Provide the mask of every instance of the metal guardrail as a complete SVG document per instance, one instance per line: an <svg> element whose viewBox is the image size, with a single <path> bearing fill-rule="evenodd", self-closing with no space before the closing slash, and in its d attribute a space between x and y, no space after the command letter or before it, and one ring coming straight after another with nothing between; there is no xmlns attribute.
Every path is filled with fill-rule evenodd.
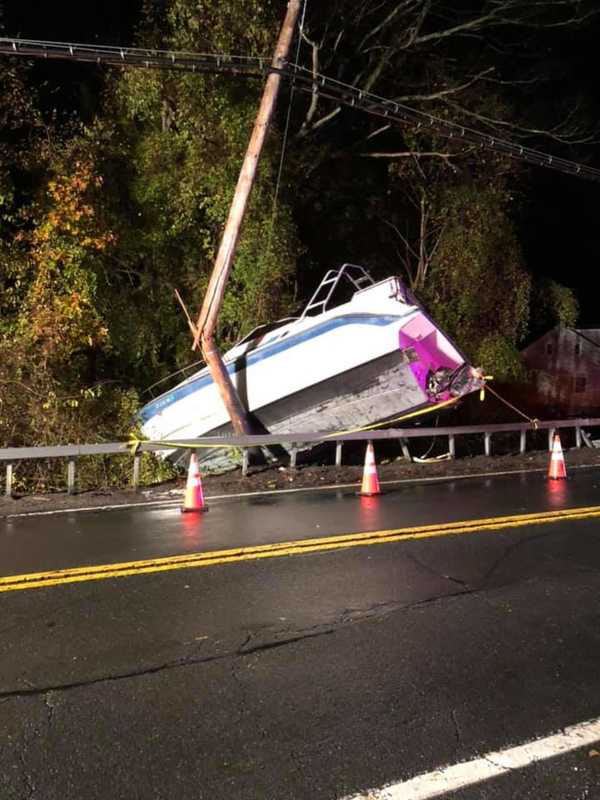
<svg viewBox="0 0 600 800"><path fill-rule="evenodd" d="M295 468L297 452L306 444L336 443L335 464L340 467L342 461L343 442L358 441L398 440L401 444L404 457L410 459L407 440L416 438L447 437L450 457L455 457L455 441L457 436L483 434L484 455L492 455L492 436L497 433L520 432L520 453L525 453L527 432L534 432L531 423L502 423L497 424L444 427L426 427L402 428L333 434L329 432L218 436L176 440L182 449L199 445L228 446L239 448L243 451L242 473L247 474L249 448L286 444L290 445L290 467ZM76 473L76 459L83 456L106 455L131 455L133 462L132 487L137 488L139 484L141 456L142 452L154 452L166 449L164 445L147 442L141 442L136 452L132 453L130 442L114 442L110 443L10 448L0 448L0 461L5 463L5 495L12 496L14 472L15 465L23 461L46 459L67 459L67 489L70 494L75 493ZM580 448L582 440L581 428L600 426L600 418L582 418L571 420L537 421L536 430L548 430L548 449L550 449L553 435L557 429L575 429L575 447Z"/></svg>

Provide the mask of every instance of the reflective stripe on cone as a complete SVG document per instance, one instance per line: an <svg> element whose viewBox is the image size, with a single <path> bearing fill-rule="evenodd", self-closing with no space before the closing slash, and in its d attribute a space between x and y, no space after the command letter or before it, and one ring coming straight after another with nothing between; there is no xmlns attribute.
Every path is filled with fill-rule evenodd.
<svg viewBox="0 0 600 800"><path fill-rule="evenodd" d="M207 511L208 509L204 502L201 478L196 454L191 452L185 491L184 504L181 509L182 513Z"/></svg>
<svg viewBox="0 0 600 800"><path fill-rule="evenodd" d="M550 456L548 474L548 478L553 480L560 479L565 479L567 476L566 469L566 465L562 448L559 435L555 434L553 438L552 450Z"/></svg>
<svg viewBox="0 0 600 800"><path fill-rule="evenodd" d="M369 442L367 446L363 475L362 485L359 494L363 496L372 496L381 494L373 446L372 442Z"/></svg>

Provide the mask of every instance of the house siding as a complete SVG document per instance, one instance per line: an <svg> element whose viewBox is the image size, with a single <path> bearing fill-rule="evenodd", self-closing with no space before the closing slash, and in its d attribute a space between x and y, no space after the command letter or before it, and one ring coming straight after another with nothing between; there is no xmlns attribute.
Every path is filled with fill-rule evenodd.
<svg viewBox="0 0 600 800"><path fill-rule="evenodd" d="M521 354L529 375L529 398L531 406L546 416L577 416L600 412L600 329L575 329L557 326L526 348Z"/></svg>

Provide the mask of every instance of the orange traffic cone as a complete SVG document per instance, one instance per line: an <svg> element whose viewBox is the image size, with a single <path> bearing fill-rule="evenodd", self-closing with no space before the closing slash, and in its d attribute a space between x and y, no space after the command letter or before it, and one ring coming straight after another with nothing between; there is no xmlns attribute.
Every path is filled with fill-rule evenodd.
<svg viewBox="0 0 600 800"><path fill-rule="evenodd" d="M182 513L207 511L208 509L204 502L201 478L196 454L191 452L185 491L184 505L181 509Z"/></svg>
<svg viewBox="0 0 600 800"><path fill-rule="evenodd" d="M548 475L548 479L563 479L567 478L565 461L559 435L555 434L553 438L553 442L552 447L549 464Z"/></svg>
<svg viewBox="0 0 600 800"><path fill-rule="evenodd" d="M367 447L363 475L362 486L359 495L368 497L381 494L378 477L373 445L370 441Z"/></svg>

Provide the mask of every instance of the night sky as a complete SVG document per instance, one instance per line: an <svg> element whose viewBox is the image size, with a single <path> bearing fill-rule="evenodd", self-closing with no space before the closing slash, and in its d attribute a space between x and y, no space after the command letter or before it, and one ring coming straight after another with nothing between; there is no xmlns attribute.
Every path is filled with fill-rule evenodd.
<svg viewBox="0 0 600 800"><path fill-rule="evenodd" d="M581 324L600 324L600 314L595 293L595 276L600 250L600 227L598 223L598 211L600 207L600 185L540 168L531 167L526 194L518 199L520 214L520 233L528 268L535 274L544 274L576 289L581 305ZM33 0L6 0L2 12L3 34L27 38L120 45L131 45L141 2L85 0L79 3L61 0L51 3ZM92 117L99 101L102 73L94 66L40 62L34 65L33 77L41 91L41 100L46 109L66 114L76 110L85 120ZM600 67L600 50L597 46L600 22L584 35L563 35L549 54L549 64L554 74L565 77L591 100L591 122L597 125L600 118L600 89L596 83ZM531 145L600 168L600 144L579 145L576 149L564 148L557 152L556 145L537 140ZM546 91L553 92L551 81Z"/></svg>

